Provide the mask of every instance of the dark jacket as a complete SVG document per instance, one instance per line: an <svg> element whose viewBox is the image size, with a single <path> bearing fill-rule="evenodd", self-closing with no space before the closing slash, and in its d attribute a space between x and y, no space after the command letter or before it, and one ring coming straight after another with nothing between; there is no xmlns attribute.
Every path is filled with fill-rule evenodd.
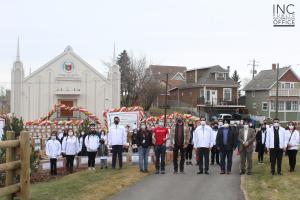
<svg viewBox="0 0 300 200"><path fill-rule="evenodd" d="M227 146L226 150L223 141L223 127L220 127L217 133L216 142L216 147L220 149L220 151L227 150L232 150L236 148L237 144L237 136L235 130L232 129L232 127L229 127L229 129L227 137Z"/></svg>
<svg viewBox="0 0 300 200"><path fill-rule="evenodd" d="M141 128L139 131L138 129L137 138L137 146L140 147L140 146L144 148L146 148L153 145L152 140L152 132L148 130L147 129L145 133L146 133L145 135L143 130L142 132ZM144 140L144 144L143 142Z"/></svg>
<svg viewBox="0 0 300 200"><path fill-rule="evenodd" d="M263 131L259 130L256 135L256 146L255 151L258 152L264 150L265 150L266 135L266 129L265 132L265 138L264 138L265 140L263 141L262 142L263 137L262 139L262 132Z"/></svg>
<svg viewBox="0 0 300 200"><path fill-rule="evenodd" d="M98 156L108 156L108 149L107 145L103 144L100 144L99 148L98 149Z"/></svg>

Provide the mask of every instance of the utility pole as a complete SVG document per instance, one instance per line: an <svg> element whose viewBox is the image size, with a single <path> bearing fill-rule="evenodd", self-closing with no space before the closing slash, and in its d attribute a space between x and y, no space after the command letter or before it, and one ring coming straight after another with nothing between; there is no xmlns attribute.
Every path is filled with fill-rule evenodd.
<svg viewBox="0 0 300 200"><path fill-rule="evenodd" d="M253 80L255 75L257 72L255 68L258 67L258 61L257 61L254 59L249 62L251 63L247 65L250 66L248 65L252 66L252 70L250 71L252 74L252 80Z"/></svg>
<svg viewBox="0 0 300 200"><path fill-rule="evenodd" d="M166 128L166 123L167 109L167 102L168 88L168 72L166 75L166 82L165 95L165 99L164 114L164 125Z"/></svg>
<svg viewBox="0 0 300 200"><path fill-rule="evenodd" d="M276 76L276 109L275 118L278 118L278 97L279 83L279 63L277 63Z"/></svg>

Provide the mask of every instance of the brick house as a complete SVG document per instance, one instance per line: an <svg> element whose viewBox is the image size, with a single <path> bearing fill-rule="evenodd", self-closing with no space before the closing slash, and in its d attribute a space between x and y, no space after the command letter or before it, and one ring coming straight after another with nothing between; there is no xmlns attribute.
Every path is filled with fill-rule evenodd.
<svg viewBox="0 0 300 200"><path fill-rule="evenodd" d="M198 110L209 114L210 115L216 115L221 112L232 113L236 112L236 109L245 107L238 105L238 84L233 80L229 76L229 72L230 68L225 69L218 65L214 66L187 70L186 75L186 83L182 84L182 85L169 90L170 95L169 98L169 104L174 105L181 106L185 106L198 107Z"/></svg>
<svg viewBox="0 0 300 200"><path fill-rule="evenodd" d="M246 93L246 105L249 111L252 115L269 117L270 118L275 118L276 102L276 86L277 88L276 79L277 75L276 64L272 64L272 69L266 70L262 70L259 74L254 77L254 79L247 84L244 89ZM300 101L300 79L296 74L291 67L284 67L279 69L279 74L278 107L278 118L282 121L300 121L300 111L299 107Z"/></svg>
<svg viewBox="0 0 300 200"><path fill-rule="evenodd" d="M166 74L168 74L168 90L179 86L185 83L185 73L187 69L185 66L176 66L156 65L150 65L146 70L146 74L153 79L159 81L163 89L161 94L157 96L153 103L153 106L158 107L163 107L165 103L165 93L164 93L166 85Z"/></svg>

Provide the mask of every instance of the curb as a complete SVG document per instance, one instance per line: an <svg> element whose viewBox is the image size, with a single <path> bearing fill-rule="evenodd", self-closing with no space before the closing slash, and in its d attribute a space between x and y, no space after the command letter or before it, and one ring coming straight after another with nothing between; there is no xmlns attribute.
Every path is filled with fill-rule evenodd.
<svg viewBox="0 0 300 200"><path fill-rule="evenodd" d="M245 184L245 176L241 176L241 180L240 189L241 189L244 196L244 198L245 200L249 200L247 193L244 187L243 187Z"/></svg>

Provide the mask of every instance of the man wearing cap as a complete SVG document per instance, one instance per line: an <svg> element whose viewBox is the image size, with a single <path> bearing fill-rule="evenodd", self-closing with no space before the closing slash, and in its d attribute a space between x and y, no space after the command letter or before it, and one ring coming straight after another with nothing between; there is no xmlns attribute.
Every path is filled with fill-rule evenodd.
<svg viewBox="0 0 300 200"><path fill-rule="evenodd" d="M186 149L189 143L190 137L189 131L187 127L185 126L183 121L181 117L180 116L177 120L176 124L172 129L171 134L172 132L170 139L171 137L171 145L173 148L173 160L174 170L174 174L177 174L178 172L178 154L180 150L180 158L181 156L180 163L180 173L184 173L184 169L185 155Z"/></svg>
<svg viewBox="0 0 300 200"><path fill-rule="evenodd" d="M245 169L246 159L247 161L247 175L251 175L252 173L252 159L253 147L253 143L255 140L255 133L254 129L250 128L248 123L249 122L245 120L244 123L244 128L242 129L240 129L238 139L240 143L239 151L240 153L240 157L241 165L240 163L241 170L240 174L242 175L246 173L246 167Z"/></svg>
<svg viewBox="0 0 300 200"><path fill-rule="evenodd" d="M199 126L198 126L194 132L193 137L193 142L199 157L199 172L196 174L203 174L203 158L205 166L204 169L205 170L205 174L209 175L209 171L208 173L209 167L209 153L210 149L213 145L213 134L212 129L210 126L206 125L206 121L205 117L201 117L201 121Z"/></svg>
<svg viewBox="0 0 300 200"><path fill-rule="evenodd" d="M108 139L108 143L112 148L112 169L115 169L116 165L116 160L118 155L119 165L119 169L121 169L123 165L122 155L123 151L123 146L126 144L127 140L127 135L124 127L120 125L119 124L120 120L118 116L114 117L114 123L109 129Z"/></svg>
<svg viewBox="0 0 300 200"><path fill-rule="evenodd" d="M217 133L216 142L216 146L217 148L220 152L221 160L220 165L221 169L221 173L219 174L225 174L225 167L227 171L227 174L231 174L232 161L233 151L236 147L236 143L237 139L236 138L236 134L234 134L234 132L229 126L229 120L224 120L224 123L223 127L219 128Z"/></svg>

